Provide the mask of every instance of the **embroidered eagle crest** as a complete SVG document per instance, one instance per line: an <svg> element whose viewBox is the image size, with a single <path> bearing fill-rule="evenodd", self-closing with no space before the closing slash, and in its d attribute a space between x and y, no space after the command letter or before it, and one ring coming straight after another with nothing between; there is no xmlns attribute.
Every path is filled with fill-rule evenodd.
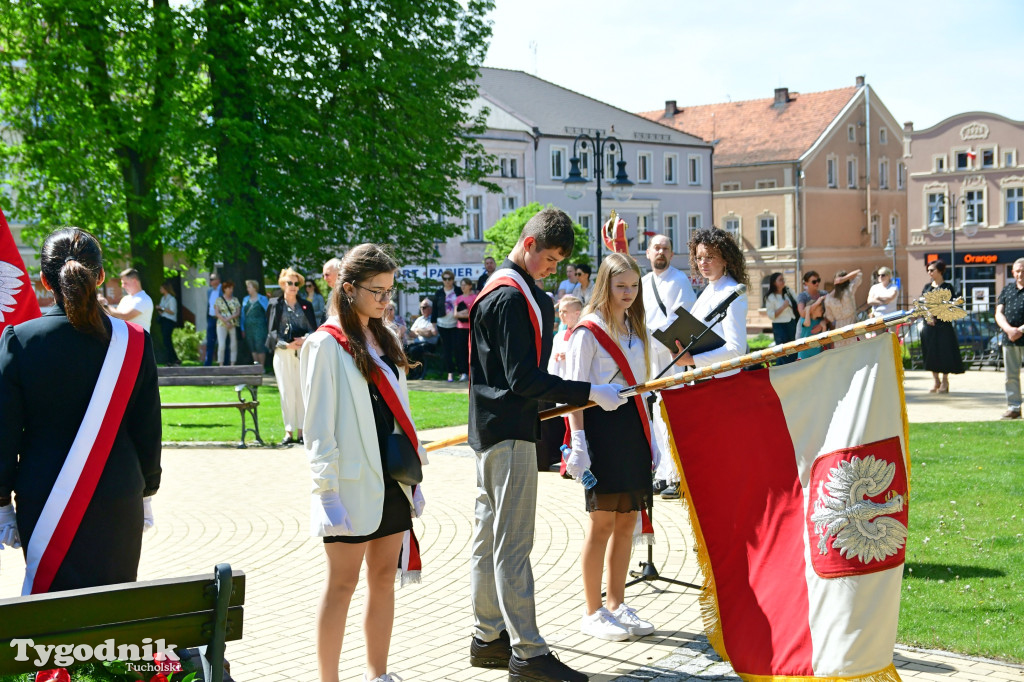
<svg viewBox="0 0 1024 682"><path fill-rule="evenodd" d="M885 502L875 502L867 498L880 496L891 486L896 472L896 464L869 455L863 458L855 456L830 469L828 480L819 482L813 513L810 518L819 537L818 548L821 555L828 554L828 540L834 536L832 547L848 560L854 557L865 564L897 554L905 543L908 531L903 523L889 515L901 512L904 507L904 497L891 490Z"/></svg>
<svg viewBox="0 0 1024 682"><path fill-rule="evenodd" d="M0 261L0 323L5 320L4 314L14 312L17 302L15 298L20 291L23 285L21 278L25 273L19 268L7 262Z"/></svg>

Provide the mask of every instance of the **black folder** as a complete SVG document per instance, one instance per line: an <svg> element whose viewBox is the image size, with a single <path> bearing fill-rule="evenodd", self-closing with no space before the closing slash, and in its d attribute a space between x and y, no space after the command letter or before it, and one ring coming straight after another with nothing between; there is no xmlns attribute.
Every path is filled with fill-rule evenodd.
<svg viewBox="0 0 1024 682"><path fill-rule="evenodd" d="M676 319L667 329L654 331L652 336L670 350L673 356L679 352L674 341L678 340L684 349L690 342L692 337L696 337L708 327L694 317L684 307L680 307L675 310ZM713 350L725 345L725 341L713 331L709 329L690 350L691 355L696 355Z"/></svg>

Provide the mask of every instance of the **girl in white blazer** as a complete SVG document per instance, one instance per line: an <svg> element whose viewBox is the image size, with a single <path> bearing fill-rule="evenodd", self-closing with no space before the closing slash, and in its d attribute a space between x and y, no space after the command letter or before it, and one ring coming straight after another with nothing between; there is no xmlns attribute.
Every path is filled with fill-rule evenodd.
<svg viewBox="0 0 1024 682"><path fill-rule="evenodd" d="M364 623L367 668L364 681L391 682L395 679L386 670L394 613L394 581L404 537L412 527L411 518L422 512L423 500L418 488L397 483L387 472L381 455L392 432L406 438L398 422L410 423L406 375L409 363L396 336L385 327L381 317L393 291L396 262L379 246L366 243L351 250L343 260L326 324L303 343L300 360L303 399L305 404L304 441L312 472L312 534L323 537L327 560L327 577L318 612L318 661L320 681L336 682L347 613L365 558L369 593ZM394 415L381 392L390 387L398 397L402 414ZM425 464L425 452L420 448L421 459Z"/></svg>

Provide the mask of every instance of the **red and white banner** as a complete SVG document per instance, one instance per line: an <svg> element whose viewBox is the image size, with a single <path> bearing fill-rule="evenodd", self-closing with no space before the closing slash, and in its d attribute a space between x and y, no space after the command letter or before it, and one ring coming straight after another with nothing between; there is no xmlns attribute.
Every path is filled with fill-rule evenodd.
<svg viewBox="0 0 1024 682"><path fill-rule="evenodd" d="M28 545L26 553L26 573L22 590L23 595L44 593L48 591L79 527L107 461L137 379L143 354L145 333L139 325L111 318L111 338L103 364L84 417L64 463L44 506Z"/></svg>
<svg viewBox="0 0 1024 682"><path fill-rule="evenodd" d="M895 681L900 679L892 664L907 533L910 465L900 357L894 335L884 334L796 363L719 379L662 394L663 409L685 492L706 587L701 596L705 628L713 646L743 680L828 680Z"/></svg>
<svg viewBox="0 0 1024 682"><path fill-rule="evenodd" d="M15 324L39 317L41 313L34 290L8 224L2 211L0 211L0 333L6 326Z"/></svg>

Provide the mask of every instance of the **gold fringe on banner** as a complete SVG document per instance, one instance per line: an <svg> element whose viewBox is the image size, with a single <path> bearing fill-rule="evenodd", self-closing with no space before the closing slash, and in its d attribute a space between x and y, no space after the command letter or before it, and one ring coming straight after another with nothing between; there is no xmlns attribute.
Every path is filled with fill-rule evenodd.
<svg viewBox="0 0 1024 682"><path fill-rule="evenodd" d="M841 676L768 676L737 673L740 678L746 682L903 682L892 663L885 668L876 672L865 675Z"/></svg>
<svg viewBox="0 0 1024 682"><path fill-rule="evenodd" d="M661 401L662 416L667 429L668 439L673 459L680 474L680 484L683 488L681 496L681 500L687 510L697 554L698 567L703 577L703 589L699 596L700 610L705 633L712 647L724 661L731 661L725 647L717 599L716 586L709 556L694 506L690 502L692 498L672 431L671 423L668 417L665 402Z"/></svg>

